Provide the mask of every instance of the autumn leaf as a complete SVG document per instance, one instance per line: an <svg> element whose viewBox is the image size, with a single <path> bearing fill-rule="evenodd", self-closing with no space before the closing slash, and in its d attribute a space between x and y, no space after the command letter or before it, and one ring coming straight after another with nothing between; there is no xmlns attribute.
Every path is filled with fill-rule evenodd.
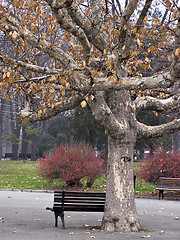
<svg viewBox="0 0 180 240"><path fill-rule="evenodd" d="M80 103L80 104L82 108L85 108L87 106L87 102L85 100Z"/></svg>
<svg viewBox="0 0 180 240"><path fill-rule="evenodd" d="M138 38L137 40L137 44L140 46L141 46L141 42Z"/></svg>
<svg viewBox="0 0 180 240"><path fill-rule="evenodd" d="M85 27L91 24L87 21L86 21L84 25Z"/></svg>
<svg viewBox="0 0 180 240"><path fill-rule="evenodd" d="M27 117L26 119L25 117L23 120L23 123L25 123L25 125L28 121Z"/></svg>
<svg viewBox="0 0 180 240"><path fill-rule="evenodd" d="M153 111L153 112L156 117L158 117L159 114L155 111Z"/></svg>
<svg viewBox="0 0 180 240"><path fill-rule="evenodd" d="M175 52L175 57L176 55L179 59L180 57L180 48L177 48Z"/></svg>

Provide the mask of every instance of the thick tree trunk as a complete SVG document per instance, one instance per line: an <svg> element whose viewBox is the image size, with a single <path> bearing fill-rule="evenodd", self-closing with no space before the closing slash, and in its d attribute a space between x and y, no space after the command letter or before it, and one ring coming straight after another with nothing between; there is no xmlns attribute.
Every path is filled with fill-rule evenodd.
<svg viewBox="0 0 180 240"><path fill-rule="evenodd" d="M118 232L124 232L139 231L140 229L139 219L136 210L134 198L134 188L133 165L133 155L134 143L122 143L122 140L117 140L110 137L108 139L108 154L107 175L106 198L105 210L102 224L102 228L107 231L113 232L117 231Z"/></svg>

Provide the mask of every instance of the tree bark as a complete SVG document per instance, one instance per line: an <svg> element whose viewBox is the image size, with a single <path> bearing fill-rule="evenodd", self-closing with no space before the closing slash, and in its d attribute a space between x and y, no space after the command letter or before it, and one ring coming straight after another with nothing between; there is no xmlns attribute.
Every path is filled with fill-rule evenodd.
<svg viewBox="0 0 180 240"><path fill-rule="evenodd" d="M2 141L4 122L3 123L4 118L3 120L3 114L5 106L4 107L5 101L2 97L0 97L0 144L1 142L0 146L0 160L3 156L3 143L1 141Z"/></svg>
<svg viewBox="0 0 180 240"><path fill-rule="evenodd" d="M106 94L106 101L110 109L107 117L103 115L105 106L107 108L103 102L102 95L98 98L96 93L93 103L91 105L93 113L97 119L101 120L101 116L103 116L103 121L101 121L105 128L108 135L108 149L107 172L106 195L106 199L104 215L102 224L102 228L106 231L111 232L124 232L139 231L140 225L134 199L134 188L133 165L133 155L134 145L136 141L137 133L137 128L134 105L127 91L122 90L117 92L111 91ZM119 124L115 125L116 120ZM124 125L123 128L120 126Z"/></svg>
<svg viewBox="0 0 180 240"><path fill-rule="evenodd" d="M140 231L140 225L138 215L136 211L134 196L134 188L133 165L133 155L134 143L122 143L122 140L113 139L109 135L108 140L108 152L107 175L106 198L105 210L102 225L103 229L109 232L123 232Z"/></svg>

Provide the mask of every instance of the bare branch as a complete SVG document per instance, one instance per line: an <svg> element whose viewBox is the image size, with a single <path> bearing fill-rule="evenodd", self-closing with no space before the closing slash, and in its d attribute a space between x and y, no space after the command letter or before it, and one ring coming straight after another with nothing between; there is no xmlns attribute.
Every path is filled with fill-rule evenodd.
<svg viewBox="0 0 180 240"><path fill-rule="evenodd" d="M120 22L119 39L119 49L121 49L125 43L125 42L127 35L129 22L130 18L137 6L138 2L138 0L130 0L128 5L127 5L126 9L122 15L121 22Z"/></svg>
<svg viewBox="0 0 180 240"><path fill-rule="evenodd" d="M91 49L90 44L83 30L73 22L71 18L68 14L66 10L67 9L61 9L57 10L56 8L52 8L53 10L53 12L56 18L58 23L60 24L61 28L69 32L74 35L74 36L78 38L78 39L81 43L84 49L85 55L87 59L87 61L90 55L90 51Z"/></svg>
<svg viewBox="0 0 180 240"><path fill-rule="evenodd" d="M168 112L180 109L180 95L178 94L175 95L175 96L165 99L159 99L152 97L148 96L144 98L140 97L140 96L136 98L136 99L134 102L136 106L136 111L149 110L153 110L159 112Z"/></svg>
<svg viewBox="0 0 180 240"><path fill-rule="evenodd" d="M12 64L12 65L16 65L24 68L24 69L39 73L48 74L57 74L58 72L58 70L52 70L47 67L41 67L37 65L30 64L23 61L10 58L8 58L8 62ZM0 55L0 60L4 61L3 60L3 56L1 55Z"/></svg>
<svg viewBox="0 0 180 240"><path fill-rule="evenodd" d="M122 17L122 12L121 5L119 0L116 0L117 5L119 10L119 13Z"/></svg>
<svg viewBox="0 0 180 240"><path fill-rule="evenodd" d="M174 53L173 64L172 62L171 69L171 75L174 80L178 82L179 80L180 82L180 7L178 10L178 21L176 30L175 35Z"/></svg>
<svg viewBox="0 0 180 240"><path fill-rule="evenodd" d="M101 29L103 22L104 19L102 9L101 1L99 0L90 0L91 7L92 11L92 22L94 26L95 24L96 28L97 28Z"/></svg>
<svg viewBox="0 0 180 240"><path fill-rule="evenodd" d="M108 37L107 36L104 32L99 29L99 26L94 25L92 22L90 22L86 15L82 12L77 3L77 1L72 1L68 0L69 3L66 8L73 21L80 27L84 30L84 32L88 38L88 39L99 51L104 52L102 51L106 48L109 41ZM97 37L98 35L98 39Z"/></svg>
<svg viewBox="0 0 180 240"><path fill-rule="evenodd" d="M116 82L108 81L107 78L94 78L94 83L92 87L92 90L97 90L101 91L111 89L119 90L123 88L129 90L137 89L138 90L143 90L161 88L167 88L173 86L174 82L171 78L169 73L166 73L162 74L158 74L148 77L131 77L133 78L127 77L121 78L120 80Z"/></svg>
<svg viewBox="0 0 180 240"><path fill-rule="evenodd" d="M138 131L137 135L137 139L142 139L151 138L160 137L164 135L172 133L179 130L180 128L180 119L175 119L175 120L170 122L170 123L163 124L156 126L148 126L142 123L137 122L137 131Z"/></svg>
<svg viewBox="0 0 180 240"><path fill-rule="evenodd" d="M79 105L83 99L85 97L78 94L77 93L75 97L70 97L70 98L63 101L64 102L59 102L55 103L54 107L47 107L45 112L43 112L40 110L36 112L33 110L31 110L30 102L28 102L23 110L21 110L21 116L24 120L24 118L28 118L28 120L33 122L40 121L41 121L52 118L54 116L55 116L61 112L73 109Z"/></svg>
<svg viewBox="0 0 180 240"><path fill-rule="evenodd" d="M136 31L135 32L131 32L130 36L128 37L126 42L125 47L123 54L123 58L124 57L126 58L129 54L130 49L133 41L136 34L143 25L143 21L146 15L148 10L150 7L153 0L146 0L145 4L137 21L135 27Z"/></svg>
<svg viewBox="0 0 180 240"><path fill-rule="evenodd" d="M6 26L7 30L7 32L14 31L19 32L19 36L23 39L26 38L28 43L29 44L36 48L45 53L49 56L59 61L63 64L64 68L68 70L72 69L77 68L77 65L73 58L60 48L58 47L54 47L52 48L51 44L46 41L47 40L42 39L42 40L37 37L29 31L26 29L22 29L20 25L17 23L11 23L10 19L9 21L8 19L7 22L3 22L3 24L0 20L0 23ZM84 83L89 84L89 81L87 77L86 79L82 72L75 76L76 75L71 76L72 80L73 80L75 85L79 88L80 88L84 89L83 85ZM82 80L84 81L82 85Z"/></svg>
<svg viewBox="0 0 180 240"><path fill-rule="evenodd" d="M26 29L22 29L22 28L17 22L16 24L7 19L7 22L0 22L2 24L5 26L7 26L6 30L7 32L14 31L19 32L19 36L23 39L27 39L28 44L29 44L38 49L42 51L51 57L55 59L60 61L67 69L76 67L76 64L74 60L66 53L61 49L57 47L52 48L50 44L45 40L40 39L36 36Z"/></svg>

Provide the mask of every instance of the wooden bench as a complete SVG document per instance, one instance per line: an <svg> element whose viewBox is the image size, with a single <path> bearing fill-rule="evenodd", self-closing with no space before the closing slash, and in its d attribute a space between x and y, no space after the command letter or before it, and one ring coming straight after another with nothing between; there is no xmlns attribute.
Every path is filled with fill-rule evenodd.
<svg viewBox="0 0 180 240"><path fill-rule="evenodd" d="M54 194L54 203L53 208L51 208L47 207L46 210L50 210L54 212L55 216L55 227L59 226L58 225L58 216L61 217L62 224L62 228L65 228L64 215L64 211L72 211L93 212L104 212L104 206L106 193L90 192L82 192L62 191L55 191Z"/></svg>
<svg viewBox="0 0 180 240"><path fill-rule="evenodd" d="M159 201L162 196L162 199L164 199L164 191L180 191L180 178L172 178L160 177L159 180L159 187L155 189L158 190L159 190Z"/></svg>
<svg viewBox="0 0 180 240"><path fill-rule="evenodd" d="M106 193L104 192L86 192L66 191L54 191L54 201L53 208L51 208L47 207L46 210L50 210L54 212L55 218L55 227L59 226L58 225L58 217L60 217L62 222L62 228L65 228L64 215L64 211L72 211L93 212L104 212L104 208ZM136 175L134 175L134 189L135 187Z"/></svg>
<svg viewBox="0 0 180 240"><path fill-rule="evenodd" d="M12 158L13 157L13 153L5 153L5 157L3 158Z"/></svg>
<svg viewBox="0 0 180 240"><path fill-rule="evenodd" d="M19 153L18 158L23 159L29 158L30 160L31 156L31 153L23 154L24 153Z"/></svg>

